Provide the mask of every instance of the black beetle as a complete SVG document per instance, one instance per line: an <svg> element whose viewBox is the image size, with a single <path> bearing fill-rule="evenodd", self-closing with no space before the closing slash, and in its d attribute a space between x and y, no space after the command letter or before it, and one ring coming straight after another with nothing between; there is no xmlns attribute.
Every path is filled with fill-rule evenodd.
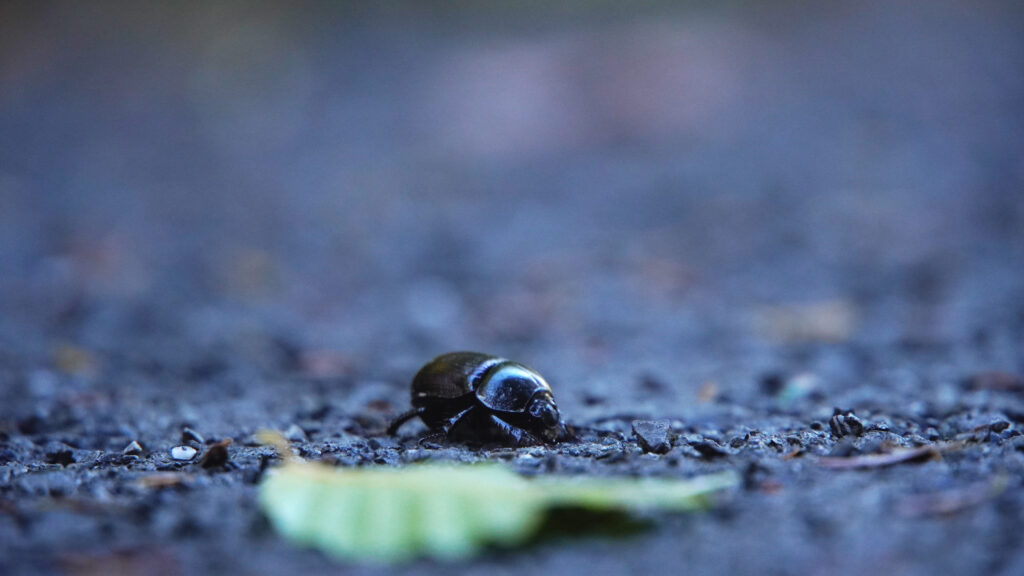
<svg viewBox="0 0 1024 576"><path fill-rule="evenodd" d="M422 367L412 380L411 393L413 409L397 417L388 428L388 434L394 435L403 423L417 416L434 432L425 438L442 437L478 443L496 443L522 445L557 442L566 435L550 386L537 372L521 364L487 354L472 352L454 352L439 356Z"/></svg>

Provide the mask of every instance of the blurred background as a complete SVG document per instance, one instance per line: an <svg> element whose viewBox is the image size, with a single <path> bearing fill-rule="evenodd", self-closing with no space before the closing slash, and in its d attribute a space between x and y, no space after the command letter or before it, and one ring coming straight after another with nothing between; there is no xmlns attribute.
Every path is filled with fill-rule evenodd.
<svg viewBox="0 0 1024 576"><path fill-rule="evenodd" d="M0 350L8 396L47 385L22 375L40 367L117 387L125 373L172 388L216 381L221 374L288 375L394 382L395 399L419 364L441 352L464 348L491 351L531 363L568 391L562 403L585 411L588 391L613 393L624 384L667 385L690 394L709 381L739 399L773 370L811 370L837 391L864 380L864 359L881 350L931 353L959 374L976 368L1022 370L1024 305L1024 9L1016 3L935 1L926 3L584 2L215 3L5 2L0 9ZM958 341L973 347L947 355Z"/></svg>

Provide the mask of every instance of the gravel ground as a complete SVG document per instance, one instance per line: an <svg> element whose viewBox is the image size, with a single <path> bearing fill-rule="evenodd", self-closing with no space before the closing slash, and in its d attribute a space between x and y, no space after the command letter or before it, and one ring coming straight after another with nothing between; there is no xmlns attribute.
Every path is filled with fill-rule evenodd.
<svg viewBox="0 0 1024 576"><path fill-rule="evenodd" d="M845 6L792 3L645 4L627 11L606 3L523 7L425 4L362 9L333 5L174 6L5 3L0 9L0 554L5 574L450 573L451 567L427 561L391 568L339 564L278 539L255 508L256 485L276 456L251 438L262 427L280 428L303 456L344 466L395 465L426 460L501 460L524 473L685 477L734 469L744 481L707 514L656 518L649 530L626 538L595 536L549 540L518 551L495 551L458 567L466 573L925 574L1024 574L1024 140L1024 10L1008 2L937 2ZM409 381L420 365L440 353L460 348L492 352L532 365L551 382L564 418L581 432L579 442L524 448L419 445L422 424L408 424L395 439L383 434L389 419L408 408ZM228 438L227 463L203 467L201 455Z"/></svg>

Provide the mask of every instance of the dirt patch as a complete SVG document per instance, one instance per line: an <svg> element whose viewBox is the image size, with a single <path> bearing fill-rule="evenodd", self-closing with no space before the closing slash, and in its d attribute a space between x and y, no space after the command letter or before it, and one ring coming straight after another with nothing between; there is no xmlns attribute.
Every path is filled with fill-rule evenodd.
<svg viewBox="0 0 1024 576"><path fill-rule="evenodd" d="M1015 574L1024 571L1019 539L1024 515L1024 223L1022 11L1012 7L937 2L923 8L867 3L853 9L761 6L653 8L620 19L598 8L565 13L453 11L255 8L241 19L228 12L122 10L101 18L88 8L4 8L0 137L0 555L10 573L335 573L339 568L318 553L292 547L273 534L255 506L256 486L277 456L253 438L262 427L280 429L301 456L344 466L397 466L420 461L502 461L524 475L568 474L685 477L724 470L739 471L744 484L705 515L659 517L637 534L539 542L524 551L497 551L460 567L470 573L660 573ZM430 357L459 348L495 353L528 364L545 376L578 440L548 447L470 449L458 444L417 441L423 425L409 423L396 438L384 434L389 420L409 407L409 379ZM397 572L446 573L451 568L421 561Z"/></svg>

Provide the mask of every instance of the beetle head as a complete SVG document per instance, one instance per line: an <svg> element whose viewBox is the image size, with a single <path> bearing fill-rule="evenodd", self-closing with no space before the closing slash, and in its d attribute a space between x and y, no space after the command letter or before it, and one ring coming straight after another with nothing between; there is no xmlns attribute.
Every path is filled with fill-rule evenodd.
<svg viewBox="0 0 1024 576"><path fill-rule="evenodd" d="M532 399L527 409L529 414L541 425L545 428L550 428L556 426L559 422L558 411L551 397L545 394L539 394Z"/></svg>
<svg viewBox="0 0 1024 576"><path fill-rule="evenodd" d="M539 374L523 365L506 360L492 367L482 375L474 391L482 406L495 413L500 414L500 418L528 432L532 435L547 442L556 442L563 430L558 411L550 386Z"/></svg>
<svg viewBox="0 0 1024 576"><path fill-rule="evenodd" d="M527 411L534 422L534 429L548 441L552 441L557 438L560 430L560 419L558 410L551 395L544 392L540 392L533 398L528 406Z"/></svg>

